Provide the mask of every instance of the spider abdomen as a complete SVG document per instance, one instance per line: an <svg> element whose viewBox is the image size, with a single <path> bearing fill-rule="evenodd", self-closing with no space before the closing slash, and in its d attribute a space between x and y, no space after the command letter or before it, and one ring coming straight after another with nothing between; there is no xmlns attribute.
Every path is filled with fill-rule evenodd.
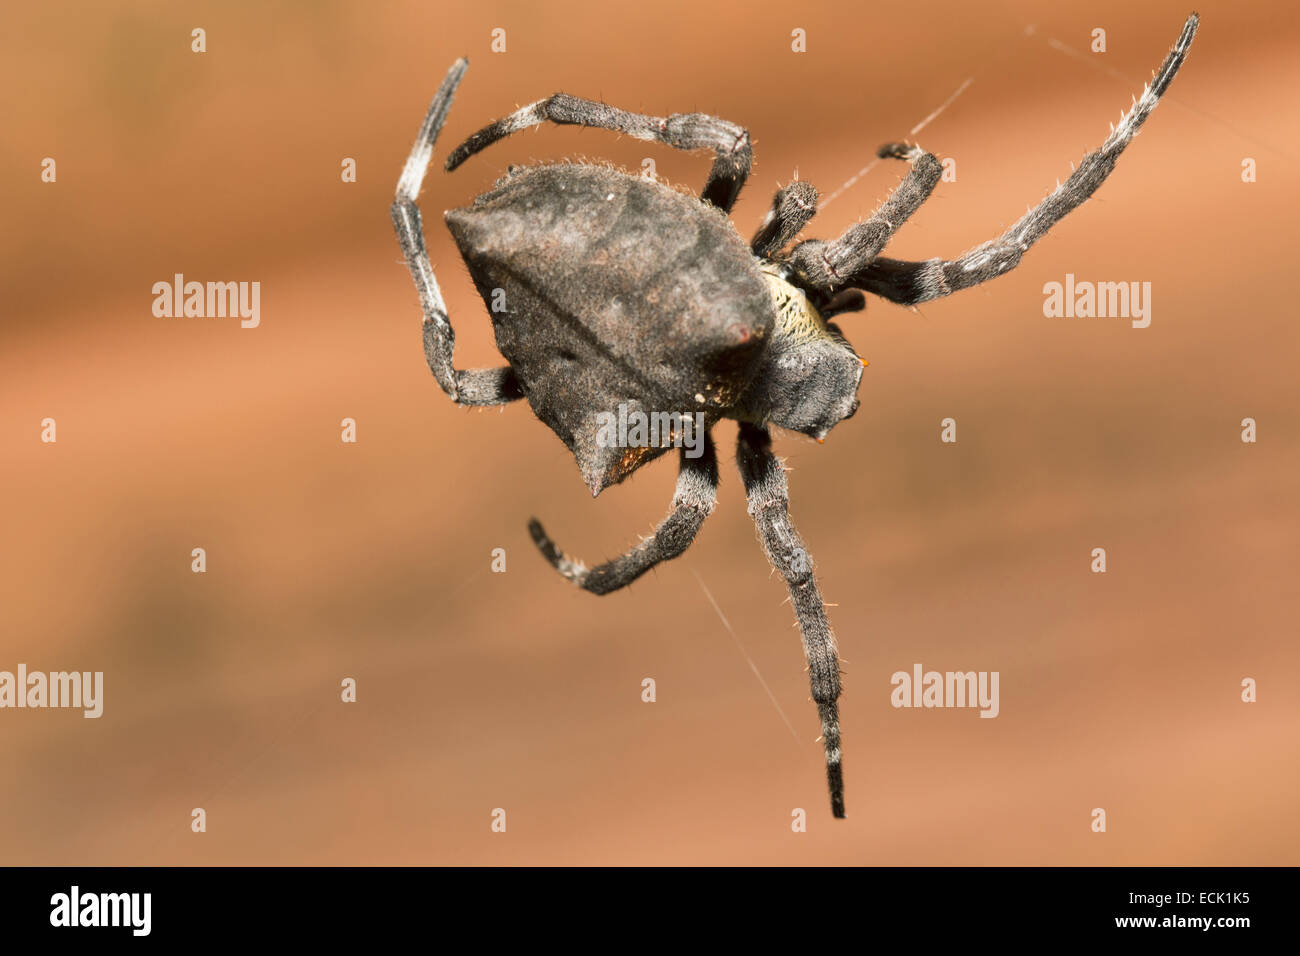
<svg viewBox="0 0 1300 956"><path fill-rule="evenodd" d="M657 183L602 166L559 164L518 168L470 206L448 212L445 218L493 319L497 343L538 417L554 430L574 454L594 494L666 451L666 447L618 447L597 441L601 413L704 413L706 428L728 413L751 379L777 322L771 294L751 252L722 212Z"/></svg>

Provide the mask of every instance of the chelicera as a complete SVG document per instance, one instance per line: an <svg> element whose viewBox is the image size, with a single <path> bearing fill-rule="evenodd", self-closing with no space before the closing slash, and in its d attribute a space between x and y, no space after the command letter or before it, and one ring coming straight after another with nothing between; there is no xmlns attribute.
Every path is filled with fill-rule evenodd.
<svg viewBox="0 0 1300 956"><path fill-rule="evenodd" d="M942 176L937 158L915 145L887 144L878 153L910 164L905 177L875 214L830 241L809 239L790 245L818 210L815 187L799 180L780 190L752 240L746 245L727 217L751 169L752 151L748 130L708 114L642 115L557 92L479 130L449 154L448 171L501 138L544 122L597 127L684 150L712 149L713 164L699 198L606 166L568 163L514 167L488 192L446 215L447 225L490 312L504 368L459 370L453 366L454 333L427 252L417 199L436 141L468 62L456 61L433 99L397 187L391 215L422 305L425 357L440 387L459 405L494 406L524 399L571 450L593 495L618 482L680 442L620 444L600 437L611 415L679 413L678 425L702 423L701 441L683 449L672 511L651 536L615 560L591 568L563 554L534 518L530 535L549 562L571 582L597 595L617 590L688 547L715 503L719 469L710 429L724 418L739 422L737 460L753 519L770 562L788 583L809 667L812 695L820 716L833 816L844 816L838 700L841 687L837 647L815 579L813 562L789 519L786 475L772 448L772 425L820 439L856 411L863 364L831 317L864 308L866 293L911 306L988 281L1014 268L1029 247L1098 188L1169 85L1185 58L1199 22L1193 13L1151 82L1098 150L1085 156L1072 175L1001 235L951 260L901 261L880 256L891 236L926 199Z"/></svg>

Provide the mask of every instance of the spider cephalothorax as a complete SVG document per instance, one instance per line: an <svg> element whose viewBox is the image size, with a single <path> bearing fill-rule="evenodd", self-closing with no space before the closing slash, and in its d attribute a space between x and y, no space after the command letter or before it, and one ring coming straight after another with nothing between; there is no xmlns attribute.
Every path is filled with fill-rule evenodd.
<svg viewBox="0 0 1300 956"><path fill-rule="evenodd" d="M953 260L901 261L880 256L890 237L932 192L943 171L934 156L913 145L889 144L878 155L908 161L910 172L876 213L832 241L812 239L789 246L816 212L818 194L809 183L797 181L777 192L771 210L750 243L743 242L727 216L750 170L752 154L748 131L705 113L651 117L558 93L483 128L450 153L447 170L509 134L546 121L604 128L685 150L712 149L716 155L700 199L603 165L561 164L515 167L489 191L445 218L492 317L497 344L509 365L496 369L456 370L453 365L454 335L428 258L417 200L433 147L468 63L455 62L433 100L398 185L392 218L421 300L426 359L441 388L462 405L497 405L523 398L572 451L594 495L676 445L683 450L673 510L649 538L613 561L591 568L561 554L535 519L529 524L532 538L552 565L574 583L599 595L618 589L687 548L715 502L718 470L710 429L724 418L740 422L737 458L752 514L770 562L786 579L801 630L823 734L833 815L844 816L838 709L839 658L807 552L789 520L786 474L771 449L770 424L820 438L854 412L864 364L830 317L864 308L864 291L901 304L918 304L991 279L1015 267L1031 244L1097 189L1177 73L1198 27L1194 13L1146 90L1098 150L1087 155L1069 178L1002 235Z"/></svg>

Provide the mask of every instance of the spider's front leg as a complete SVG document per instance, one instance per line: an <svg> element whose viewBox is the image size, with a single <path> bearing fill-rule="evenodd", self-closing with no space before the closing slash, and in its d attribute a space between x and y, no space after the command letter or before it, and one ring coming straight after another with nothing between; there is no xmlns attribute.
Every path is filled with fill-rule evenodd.
<svg viewBox="0 0 1300 956"><path fill-rule="evenodd" d="M852 279L874 260L894 233L928 197L942 176L942 166L934 155L914 146L892 142L879 148L878 155L882 158L898 158L912 163L908 174L890 196L870 218L851 227L834 241L808 240L795 246L789 260L808 287L827 294L853 285Z"/></svg>
<svg viewBox="0 0 1300 956"><path fill-rule="evenodd" d="M762 258L771 258L778 253L803 229L816 213L819 196L816 188L809 182L796 180L776 193L770 210L751 241L751 252Z"/></svg>
<svg viewBox="0 0 1300 956"><path fill-rule="evenodd" d="M451 67L430 105L398 184L391 215L406 262L419 294L423 313L423 334L426 359L439 385L455 401L463 405L499 405L522 398L523 393L512 369L506 367L491 369L456 370L453 365L454 335L443 298L427 253L420 211L416 203L433 149L457 88L467 68L467 61L463 57Z"/></svg>
<svg viewBox="0 0 1300 956"><path fill-rule="evenodd" d="M751 241L751 251L758 257L771 260L778 257L782 249L793 240L815 215L818 208L818 191L810 182L796 180L776 193L771 207ZM827 319L841 313L861 311L866 305L864 294L857 289L842 289L837 292L825 291L816 296L818 312Z"/></svg>
<svg viewBox="0 0 1300 956"><path fill-rule="evenodd" d="M812 696L820 715L833 817L841 818L845 815L843 793L840 728L837 701L841 691L838 650L814 576L812 560L790 521L788 513L788 487L783 467L771 450L771 438L767 428L741 423L737 457L748 500L748 510L758 528L765 551L772 565L786 580L802 635L804 650L809 666Z"/></svg>
<svg viewBox="0 0 1300 956"><path fill-rule="evenodd" d="M673 510L657 528L654 534L620 557L589 570L582 562L567 557L557 548L536 517L530 520L529 529L535 543L553 567L573 583L595 594L605 594L626 586L661 562L677 557L690 546L703 522L715 505L718 480L717 458L711 435L705 434L701 455L690 458L683 447Z"/></svg>
<svg viewBox="0 0 1300 956"><path fill-rule="evenodd" d="M915 305L985 282L1016 268L1026 250L1065 216L1088 200L1113 170L1122 151L1130 143L1169 86L1184 61L1198 28L1199 18L1193 13L1151 82L1097 151L1087 154L1066 181L1056 188L1001 236L983 244L948 262L938 258L920 262L878 258L850 278L850 284L900 304Z"/></svg>

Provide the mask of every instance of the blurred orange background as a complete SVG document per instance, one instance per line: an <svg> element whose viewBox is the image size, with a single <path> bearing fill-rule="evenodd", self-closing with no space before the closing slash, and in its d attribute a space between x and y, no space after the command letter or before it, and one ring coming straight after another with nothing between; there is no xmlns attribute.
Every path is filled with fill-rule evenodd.
<svg viewBox="0 0 1300 956"><path fill-rule="evenodd" d="M717 510L688 554L604 599L574 590L534 552L524 521L538 514L566 550L590 562L621 552L663 517L673 492L674 455L592 501L567 450L523 403L491 411L457 409L436 387L420 349L420 311L387 216L394 185L430 97L456 55L472 60L422 193L429 245L457 329L459 366L497 364L489 322L438 214L484 190L509 164L559 157L606 157L636 171L647 155L670 181L702 185L710 160L592 130L553 127L518 135L445 175L446 150L488 120L558 89L657 114L705 110L749 127L757 166L733 216L746 239L794 171L828 194L973 77L971 87L917 137L958 168L888 248L895 258L952 256L1002 231L1101 140L1176 38L1189 3L653 4L282 3L8 4L0 33L3 331L0 437L5 493L0 669L105 671L104 717L54 710L0 710L0 862L25 864L378 863L1294 864L1300 861L1300 653L1297 649L1297 314L1288 283L1297 249L1300 15L1292 3L1209 2L1186 66L1109 181L1004 278L913 311L879 300L840 324L869 363L859 413L824 444L784 434L794 518L815 557L846 667L843 721L848 820L830 820L816 720L791 610L759 547L733 464L734 424L718 429L724 477ZM928 670L999 670L1002 714L891 708L889 676L920 661ZM154 318L151 286L179 272L194 280L261 281L261 321ZM1043 317L1043 285L1076 278L1152 282L1153 323ZM872 211L901 175L883 163L826 208L805 233L830 238ZM957 419L958 444L939 442L939 421ZM1092 548L1107 548L1108 573L1090 573ZM1094 27L1107 29L1107 53L1087 52ZM1257 419L1259 443L1240 441L1242 418ZM340 702L342 678L357 679L358 703ZM43 418L57 419L57 444L40 442ZM208 572L191 573L192 548L206 548ZM192 28L207 30L207 53L190 52ZM808 811L808 833L791 833L793 808ZM207 810L207 833L190 832L193 807ZM42 158L57 160L57 183L40 181ZM807 30L807 53L790 52L792 29ZM490 832L492 809L507 810L507 833ZM358 443L340 442L345 417L357 420ZM1258 703L1240 701L1245 677L1258 681ZM1090 831L1094 807L1108 811L1107 833ZM506 549L507 573L491 573L492 549ZM344 157L357 160L358 182L340 181ZM1243 158L1257 160L1258 182L1242 183ZM506 53L489 51L495 27L506 29ZM641 702L644 677L657 681L657 702Z"/></svg>

